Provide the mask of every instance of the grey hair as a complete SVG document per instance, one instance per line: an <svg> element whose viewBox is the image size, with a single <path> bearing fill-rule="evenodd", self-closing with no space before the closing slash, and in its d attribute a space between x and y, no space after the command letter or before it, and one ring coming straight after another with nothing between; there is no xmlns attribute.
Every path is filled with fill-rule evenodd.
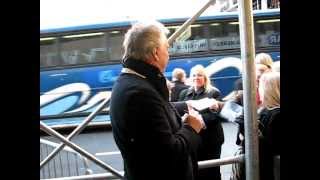
<svg viewBox="0 0 320 180"><path fill-rule="evenodd" d="M124 52L123 59L129 58L129 57L140 60L146 61L151 56L154 49L158 47L159 47L162 36L166 36L169 32L169 31L164 25L157 21L150 21L146 22L138 22L132 25L132 26L127 32L125 35L124 42L123 41Z"/></svg>
<svg viewBox="0 0 320 180"><path fill-rule="evenodd" d="M177 80L183 82L185 80L186 76L186 75L185 71L181 68L175 68L172 72L172 80L175 81Z"/></svg>

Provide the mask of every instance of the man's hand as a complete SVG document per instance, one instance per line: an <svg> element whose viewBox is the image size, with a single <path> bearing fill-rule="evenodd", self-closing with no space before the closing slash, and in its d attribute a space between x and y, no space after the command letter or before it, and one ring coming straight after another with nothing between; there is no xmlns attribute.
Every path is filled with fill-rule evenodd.
<svg viewBox="0 0 320 180"><path fill-rule="evenodd" d="M205 124L201 115L191 107L189 106L188 105L189 112L185 114L184 114L182 118L184 122L188 124L198 133L202 130L201 129L205 128Z"/></svg>

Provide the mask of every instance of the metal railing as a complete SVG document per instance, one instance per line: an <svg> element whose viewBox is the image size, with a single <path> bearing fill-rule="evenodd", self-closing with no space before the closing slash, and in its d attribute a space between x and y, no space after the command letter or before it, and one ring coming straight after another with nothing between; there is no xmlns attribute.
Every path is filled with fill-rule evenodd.
<svg viewBox="0 0 320 180"><path fill-rule="evenodd" d="M46 178L53 178L69 176L75 176L92 174L92 170L90 169L89 168L87 159L85 158L75 151L68 147L66 147L60 152L59 152L55 158L53 158L51 162L47 164L47 166L41 169L40 173L40 177L41 179ZM43 139L40 138L40 160L41 160L49 154L49 152L53 150L54 148L58 146L58 144L47 140Z"/></svg>
<svg viewBox="0 0 320 180"><path fill-rule="evenodd" d="M244 155L238 155L238 156L222 158L220 159L215 159L203 161L200 161L198 162L199 168L200 169L225 165L236 163L243 163L244 161ZM99 174L83 175L79 176L75 176L64 178L54 178L49 180L81 180L90 179L94 180L101 179L118 179L118 178L110 173L101 173ZM122 174L125 172L121 171ZM150 179L152 179L151 177Z"/></svg>

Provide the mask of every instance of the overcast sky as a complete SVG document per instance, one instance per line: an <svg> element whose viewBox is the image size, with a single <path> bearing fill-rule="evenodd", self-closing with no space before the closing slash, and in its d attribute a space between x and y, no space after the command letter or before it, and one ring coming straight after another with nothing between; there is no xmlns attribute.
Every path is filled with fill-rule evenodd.
<svg viewBox="0 0 320 180"><path fill-rule="evenodd" d="M206 4L210 0L40 0L40 29L57 28L57 27L72 26L94 23L101 23L113 21L137 19L149 18L158 19L170 17L190 17L197 11ZM212 12L217 12L218 5L208 8L202 15L212 14Z"/></svg>

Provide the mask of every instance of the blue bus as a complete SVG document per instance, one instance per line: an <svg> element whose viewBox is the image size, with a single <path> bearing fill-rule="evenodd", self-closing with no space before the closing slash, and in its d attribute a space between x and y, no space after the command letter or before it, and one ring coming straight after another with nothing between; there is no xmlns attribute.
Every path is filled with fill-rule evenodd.
<svg viewBox="0 0 320 180"><path fill-rule="evenodd" d="M123 53L122 44L125 34L132 22L125 21L102 24L98 24L42 30L40 32L40 110L41 120L52 126L64 124L74 125L79 123L103 101L110 98L113 84L119 75L122 68L120 61ZM182 68L189 74L191 68L198 64L202 64L209 74L213 85L220 89L223 96L229 95L233 88L234 81L241 77L242 65L240 58L240 44L238 16L238 12L223 12L216 15L199 17L169 48L170 60L165 73L166 77L171 81L171 71L177 67ZM280 60L280 9L253 10L256 53L262 52L269 53L275 61ZM168 37L188 19L186 18L173 18L169 19L159 19L170 31ZM107 105L100 114L94 119L93 123L104 123L110 120L108 113L109 105Z"/></svg>

